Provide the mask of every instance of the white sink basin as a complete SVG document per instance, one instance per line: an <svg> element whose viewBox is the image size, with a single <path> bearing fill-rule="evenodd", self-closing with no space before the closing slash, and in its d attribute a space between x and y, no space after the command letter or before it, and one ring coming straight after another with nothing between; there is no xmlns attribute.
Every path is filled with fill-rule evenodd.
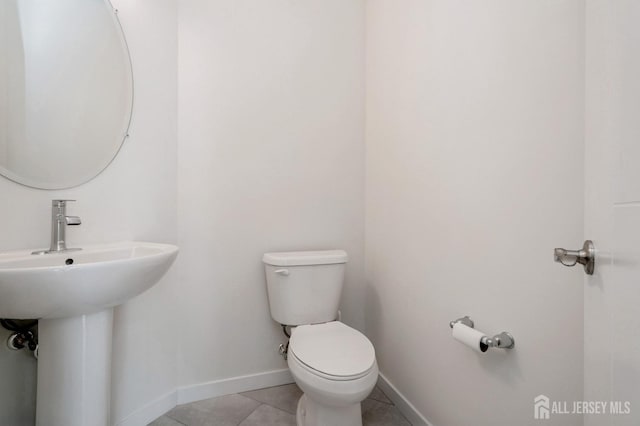
<svg viewBox="0 0 640 426"><path fill-rule="evenodd" d="M83 247L82 251L72 251L56 254L32 255L30 251L0 252L0 318L27 319L38 319L39 352L37 378L36 424L40 426L109 426L111 357L112 350L113 308L152 287L167 271L177 256L178 246L141 242L125 242Z"/></svg>
<svg viewBox="0 0 640 426"><path fill-rule="evenodd" d="M47 319L68 317L94 313L123 303L150 288L165 274L177 256L178 248L174 245L139 242L122 243L86 246L80 251L71 251L58 254L32 255L32 250L4 252L0 252L0 318L25 319Z"/></svg>

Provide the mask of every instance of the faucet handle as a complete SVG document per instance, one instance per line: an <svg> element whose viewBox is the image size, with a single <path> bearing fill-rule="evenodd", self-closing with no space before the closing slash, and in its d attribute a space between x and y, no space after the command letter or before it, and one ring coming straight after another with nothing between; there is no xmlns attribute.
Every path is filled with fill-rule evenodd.
<svg viewBox="0 0 640 426"><path fill-rule="evenodd" d="M81 218L77 216L65 216L65 221L66 225L79 225L83 222L81 222Z"/></svg>

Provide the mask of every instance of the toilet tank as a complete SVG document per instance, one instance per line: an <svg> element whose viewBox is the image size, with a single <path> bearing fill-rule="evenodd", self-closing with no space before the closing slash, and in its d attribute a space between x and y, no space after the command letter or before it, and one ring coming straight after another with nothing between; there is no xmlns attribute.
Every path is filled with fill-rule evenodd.
<svg viewBox="0 0 640 426"><path fill-rule="evenodd" d="M321 323L336 320L344 281L345 264L348 260L347 252L340 250L326 250L324 251L306 251L267 253L262 257L265 267L268 295L271 315L273 319L281 324L295 326L299 325Z"/></svg>

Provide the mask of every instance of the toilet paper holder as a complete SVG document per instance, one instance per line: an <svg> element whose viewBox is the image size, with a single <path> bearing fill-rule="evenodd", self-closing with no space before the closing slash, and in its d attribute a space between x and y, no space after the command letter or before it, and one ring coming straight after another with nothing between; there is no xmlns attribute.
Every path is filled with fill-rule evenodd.
<svg viewBox="0 0 640 426"><path fill-rule="evenodd" d="M488 347L498 348L503 349L510 349L514 348L515 344L515 340L513 336L508 332L502 332L491 337L486 336L482 337L481 342ZM474 328L474 323L469 316L465 316L457 319L448 323L452 329L456 323L460 323L471 328Z"/></svg>

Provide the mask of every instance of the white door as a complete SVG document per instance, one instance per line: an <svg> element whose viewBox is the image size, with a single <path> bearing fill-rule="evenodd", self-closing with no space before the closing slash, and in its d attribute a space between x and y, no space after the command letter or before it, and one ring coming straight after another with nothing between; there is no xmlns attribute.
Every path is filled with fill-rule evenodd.
<svg viewBox="0 0 640 426"><path fill-rule="evenodd" d="M586 0L586 87L585 236L593 240L597 250L595 275L586 278L584 298L585 342L585 400L630 402L631 414L595 414L585 416L585 426L640 425L640 0Z"/></svg>

